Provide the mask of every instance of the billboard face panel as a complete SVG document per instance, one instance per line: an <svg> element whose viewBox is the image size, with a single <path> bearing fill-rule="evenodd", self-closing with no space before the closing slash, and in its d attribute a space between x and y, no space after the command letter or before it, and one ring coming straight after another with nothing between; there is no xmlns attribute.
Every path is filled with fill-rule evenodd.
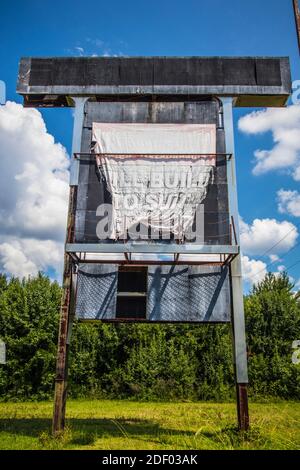
<svg viewBox="0 0 300 470"><path fill-rule="evenodd" d="M98 103L90 102L86 103L81 151L89 154L91 150L93 127L93 123L113 124L112 128L117 124L140 124L143 128L141 134L152 125L158 126L177 125L176 138L169 139L177 143L173 147L152 145L143 147L140 142L135 146L128 147L128 139L117 139L113 146L106 144L102 150L115 150L124 154L134 150L144 150L145 154L155 150L161 149L160 153L187 153L201 154L213 149L219 154L224 153L224 131L220 126L219 105L217 101L209 100L207 101L170 103L120 102L102 102ZM205 190L202 201L204 213L204 243L211 245L225 245L230 243L230 227L228 207L226 168L226 159L225 155L219 155L215 161L206 161L205 168L201 168L202 159L198 158L198 182L201 175ZM98 207L105 204L112 205L112 193L106 178L99 178L99 173L94 156L80 159L80 167L75 230L75 242L93 243L101 241L110 243L109 237L105 236L102 240L97 234L97 225L103 216L97 214ZM174 172L182 173L175 164L165 163L163 158L154 163L158 175L162 173L162 167L167 175L163 182L163 187L157 192L166 193L166 183L174 182ZM201 135L199 129L209 130L210 135L215 134L215 140L208 145L202 146L200 138L192 140L188 138L179 139L177 135L182 125L181 135L191 136L192 132L187 132L186 128L198 129L195 133ZM108 164L113 161L107 157L104 166L108 172ZM182 160L183 170L188 175L188 168ZM121 169L119 164L116 170L124 173L125 168ZM169 191L178 197L178 191ZM149 168L145 171L151 172Z"/></svg>
<svg viewBox="0 0 300 470"><path fill-rule="evenodd" d="M80 160L79 179L75 227L75 243L103 243L111 245L114 254L114 244L125 243L122 238L125 216L130 216L126 228L145 225L146 243L185 243L186 239L176 229L185 224L181 221L176 226L175 215L185 216L186 230L196 223L195 209L201 206L203 231L201 243L205 245L231 245L226 169L225 141L219 102L210 98L199 101L165 102L86 102L81 151L89 155L93 146L98 157L88 155ZM113 264L79 264L77 289L76 314L81 319L112 321L193 322L230 322L231 303L228 266L192 266L194 259L191 255L184 265L176 266L153 264L141 266L123 266ZM168 211L158 202L156 213L151 204L147 209L146 198L161 196L165 197L172 196L178 202L187 195L188 215L180 212L178 204ZM137 207L130 213L122 204L130 194L138 199ZM107 220L98 208L106 206L113 207L112 218ZM102 222L109 226L108 236L96 229ZM171 238L164 237L164 228L170 229ZM162 255L155 258L160 262L165 262L166 256ZM181 159L173 158L175 154L183 154ZM172 228L167 224L171 218ZM169 218L163 219L166 213ZM142 280L140 285L136 279ZM185 185L180 183L185 179Z"/></svg>

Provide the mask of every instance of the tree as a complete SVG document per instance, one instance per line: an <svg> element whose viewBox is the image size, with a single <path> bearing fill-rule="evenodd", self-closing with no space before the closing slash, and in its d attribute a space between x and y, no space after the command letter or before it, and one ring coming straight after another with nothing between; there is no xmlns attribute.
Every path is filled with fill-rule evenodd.
<svg viewBox="0 0 300 470"><path fill-rule="evenodd" d="M57 333L59 309L61 290L58 284L50 281L48 277L40 273L36 278L29 278L25 280L11 279L0 295L0 333L7 346L7 365L1 369L0 390L1 394L15 399L22 398L43 398L48 396L53 387L53 381L55 366L55 358L57 346Z"/></svg>
<svg viewBox="0 0 300 470"><path fill-rule="evenodd" d="M292 352L291 345L294 340L300 338L300 312L299 305L293 291L294 286L290 281L286 272L279 275L269 273L262 282L253 287L252 292L245 298L246 323L249 351L249 371L251 386L255 394L273 395L285 398L300 398L300 369L293 365L291 359Z"/></svg>
<svg viewBox="0 0 300 470"><path fill-rule="evenodd" d="M70 351L69 390L71 396L105 396L113 398L160 399L229 399L234 392L230 325L118 324L97 323L93 324L76 322L73 329ZM20 280L0 275L0 336L7 344L7 364L0 366L0 394L3 399L47 399L53 396L55 366L56 359L58 323L61 297L61 289L56 282L51 282L47 276L40 274L32 278ZM285 398L300 398L300 367L292 363L292 342L300 337L300 305L293 291L293 286L285 272L279 276L269 273L262 282L255 286L245 300L246 324L249 352L250 391L258 397L275 396Z"/></svg>

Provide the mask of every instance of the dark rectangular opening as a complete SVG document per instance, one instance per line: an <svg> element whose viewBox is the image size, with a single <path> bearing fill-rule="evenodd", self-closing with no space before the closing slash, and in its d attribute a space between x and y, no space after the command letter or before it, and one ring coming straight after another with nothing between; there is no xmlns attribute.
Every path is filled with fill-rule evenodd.
<svg viewBox="0 0 300 470"><path fill-rule="evenodd" d="M146 297L140 297L142 298L134 297L121 297L117 296L116 318L121 319L128 319L126 320L135 319L141 319L146 320Z"/></svg>
<svg viewBox="0 0 300 470"><path fill-rule="evenodd" d="M118 292L147 292L147 267L142 266L140 267L132 267L120 266L118 273Z"/></svg>
<svg viewBox="0 0 300 470"><path fill-rule="evenodd" d="M116 318L126 320L135 319L146 319L147 295L147 267L141 266L136 267L134 266L120 266L118 273L117 301L116 312Z"/></svg>

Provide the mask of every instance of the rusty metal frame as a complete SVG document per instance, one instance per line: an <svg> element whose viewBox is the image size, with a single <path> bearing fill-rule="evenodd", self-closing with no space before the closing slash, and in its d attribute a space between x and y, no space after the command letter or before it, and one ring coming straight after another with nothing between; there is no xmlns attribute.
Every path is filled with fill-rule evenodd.
<svg viewBox="0 0 300 470"><path fill-rule="evenodd" d="M112 252L120 252L124 253L125 260L113 259L109 260L101 258L86 260L85 255L92 252L95 246L99 255L99 244L78 244L76 248L75 245L67 244L65 249L76 263L84 262L91 263L101 263L106 264L110 263L122 265L134 263L138 265L182 265L186 264L197 265L212 265L221 266L230 264L237 254L229 252L228 257L225 249L224 254L224 259L221 261L222 255L220 255L220 261L210 262L212 261L180 261L180 254L194 254L194 252L188 253L185 248L185 244L182 245L182 250L176 247L173 252L167 249L168 253L174 253L174 261L159 261L161 260L151 261L147 260L141 261L131 260L133 252L137 253L137 249L131 250L120 249L120 244L109 245L112 247ZM178 158L180 159L184 158L188 159L192 157L198 158L205 157L225 157L228 163L231 159L233 154L224 152L216 153L178 153L174 154L150 153L112 153L74 152L73 155L75 160L79 161L85 157L89 160L95 159L99 156L115 156L123 158L136 156L141 157L160 157L167 156L174 159ZM162 251L155 249L155 253L163 255L166 254L165 247L162 247ZM140 253L151 253L149 244L146 250ZM234 227L233 222L230 226L230 238L232 239L231 231ZM106 254L108 245L102 247ZM210 254L219 254L219 252L214 253L210 250ZM124 240L123 247L127 241ZM146 245L140 248L145 249ZM235 228L234 235L236 240Z"/></svg>
<svg viewBox="0 0 300 470"><path fill-rule="evenodd" d="M202 157L226 157L227 161L231 159L232 155L231 153L196 153L198 154L192 153L172 153L168 154L156 153L99 153L89 152L91 153L85 152L76 152L73 154L75 159L79 160L83 157L88 157L107 156L129 157L136 156L136 157L140 156L149 157L160 157L167 156L176 158L177 157L184 158L197 157L201 158Z"/></svg>
<svg viewBox="0 0 300 470"><path fill-rule="evenodd" d="M70 331L73 317L71 312L72 300L75 294L74 290L73 275L73 259L65 251L64 261L63 284L63 294L60 313L60 318L58 338L58 346L56 367L55 384L54 404L53 425L53 434L56 435L64 428L65 422L65 415L66 399L68 366L67 368ZM75 218L77 195L77 186L70 186L69 199L69 203L66 240L69 242L73 241L74 236Z"/></svg>
<svg viewBox="0 0 300 470"><path fill-rule="evenodd" d="M230 255L224 260L216 261L202 261L180 260L179 261L173 260L137 260L123 259L125 260L115 259L84 259L76 261L77 264L83 263L86 264L115 264L121 266L172 266L176 265L203 266L228 266L238 254Z"/></svg>
<svg viewBox="0 0 300 470"><path fill-rule="evenodd" d="M225 246L211 245L173 244L175 243L162 245L160 244L131 244L125 243L105 244L101 243L97 244L88 244L66 243L65 251L76 264L84 263L95 264L110 264L139 266L162 265L167 265L171 266L178 265L205 266L228 266L239 255L240 250L238 245L231 245ZM169 260L153 259L132 259L132 254L143 255L148 255L169 256L174 258ZM190 260L180 259L180 255L203 255L204 258L197 260ZM220 258L215 260L205 259L205 255L211 255ZM125 257L123 258L114 258L115 253ZM103 257L104 254L111 255L113 257ZM87 255L91 256L89 259Z"/></svg>
<svg viewBox="0 0 300 470"><path fill-rule="evenodd" d="M215 253L212 249L206 253L220 255L220 261L183 261L179 259L181 254L196 254L194 250L188 253L185 244L180 245L172 243L174 250L166 249L166 245L161 246L161 252L156 245L152 245L154 253L161 255L173 253L174 257L174 261L150 260L132 260L132 253L151 253L151 245L140 245L141 252L136 250L140 249L133 245L129 246L124 239L123 243L111 244L67 244L66 251L72 258L77 263L83 262L88 263L116 264L123 265L129 264L144 265L212 265L220 266L229 265L237 255L239 253L230 251L233 242L228 246L229 254L226 249L221 254L217 248ZM74 152L74 159L79 161L85 157L91 162L99 156L115 156L123 158L136 156L141 157L161 157L165 156L177 158L189 158L193 157L197 158L206 157L225 157L228 163L231 159L233 154L224 152L218 153L179 153L175 154L147 153L112 153ZM110 246L112 252L124 253L124 260L116 259L113 258L109 260L99 257L96 259L86 259L86 254L91 254L95 248L98 256L103 248L103 253L108 253ZM237 240L233 218L230 227L230 237L232 241L232 230L234 235L235 243L237 247ZM224 254L224 259L221 258Z"/></svg>
<svg viewBox="0 0 300 470"><path fill-rule="evenodd" d="M67 389L68 365L69 346L74 315L74 307L76 283L74 268L75 265L76 255L70 256L65 250L64 259L63 284L62 304L61 302L56 368L55 381L54 404L52 427L53 434L57 435L64 430L65 420ZM70 177L69 202L68 208L66 238L66 243L70 243L74 242L75 230L75 221L78 187L74 183L78 178L78 163L73 159L71 166ZM73 153L80 149L81 141L84 112L84 107L88 97L74 97L75 108L74 119L72 147Z"/></svg>
<svg viewBox="0 0 300 470"><path fill-rule="evenodd" d="M184 243L180 244L172 243L146 243L147 239L142 243L137 243L133 241L124 243L66 243L66 252L70 253L103 254L117 253L120 254L128 253L133 254L148 254L171 255L177 254L182 255L224 255L239 254L239 245L214 245L190 243Z"/></svg>

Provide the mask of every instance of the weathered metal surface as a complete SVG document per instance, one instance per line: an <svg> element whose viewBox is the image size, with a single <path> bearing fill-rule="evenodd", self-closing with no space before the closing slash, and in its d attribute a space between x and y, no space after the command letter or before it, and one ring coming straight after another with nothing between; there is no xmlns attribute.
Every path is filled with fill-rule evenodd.
<svg viewBox="0 0 300 470"><path fill-rule="evenodd" d="M24 96L26 105L35 106L69 106L72 102L69 97L74 96L112 96L133 95L137 96L152 95L215 95L236 97L236 106L282 106L286 103L291 87L289 60L284 57L133 57L120 58L90 57L32 58L21 58L20 64L17 91Z"/></svg>
<svg viewBox="0 0 300 470"><path fill-rule="evenodd" d="M247 430L249 426L249 422L248 399L247 395L248 373L245 323L242 274L241 257L239 253L232 262L230 268L232 315L233 349L233 354L235 369L235 376L237 392L237 402L238 422L240 430ZM223 105L226 151L232 154L231 161L227 164L231 166L228 172L228 182L229 208L235 229L235 237L238 244L240 243L238 202L237 193L235 157L234 131L233 122L233 102L232 98L222 98Z"/></svg>
<svg viewBox="0 0 300 470"><path fill-rule="evenodd" d="M196 323L211 322L230 322L230 289L228 272L228 267L206 266L191 267L186 265L182 266L156 266L148 266L147 286L147 312L144 321L155 322L192 322ZM116 320L116 302L118 287L118 269L116 265L90 264L80 263L78 273L76 312L77 317L83 320ZM126 290L130 291L132 286L128 283Z"/></svg>
<svg viewBox="0 0 300 470"><path fill-rule="evenodd" d="M55 384L54 412L53 419L53 433L57 434L64 428L65 420L66 393L68 368L67 370L68 346L67 342L68 336L72 282L72 259L65 252L64 262L63 285L63 294L60 313L60 319L58 339L58 347L56 367ZM73 187L70 187L67 232L66 238L67 242L71 242L74 237L74 228L77 186Z"/></svg>
<svg viewBox="0 0 300 470"><path fill-rule="evenodd" d="M173 244L168 243L146 244L130 242L126 243L110 243L104 244L100 243L96 244L90 243L66 243L66 252L71 253L71 252L104 253L153 253L170 254L174 253L189 254L239 254L239 247L231 245L208 245L186 244Z"/></svg>
<svg viewBox="0 0 300 470"><path fill-rule="evenodd" d="M205 243L213 245L217 244L222 245L230 244L230 226L228 209L227 190L226 163L227 158L224 152L225 141L224 136L224 130L220 125L221 111L218 99L202 99L197 101L140 103L140 102L119 103L113 102L87 102L85 106L85 116L82 137L81 151L89 154L91 143L91 130L93 122L134 123L166 123L189 124L215 124L217 128L217 151L218 155L213 184L210 184L204 204L204 220L205 224L204 237ZM96 214L97 207L102 204L111 202L111 197L106 188L105 182L99 180L97 173L94 157L80 160L78 195L78 202L76 216L76 241L84 243L99 243L96 233L97 224L101 219Z"/></svg>
<svg viewBox="0 0 300 470"><path fill-rule="evenodd" d="M72 258L65 251L64 260L63 285L63 293L60 314L60 319L58 339L58 346L55 381L54 408L52 426L52 431L54 435L58 434L64 429L65 423L65 414L67 390L68 362L68 354L74 310L75 282L73 269L74 265ZM75 221L78 191L78 186L70 186L66 236L66 243L73 243L75 238ZM79 133L79 135L74 136L72 146L72 153L80 151L81 136L82 128L82 115L84 111L81 100L77 100L80 110L74 116L74 132Z"/></svg>
<svg viewBox="0 0 300 470"><path fill-rule="evenodd" d="M90 153L92 122L135 123L166 123L215 124L217 128L217 151L219 155L213 183L210 187L204 203L205 230L204 237L205 244L201 247L194 244L157 243L153 244L139 243L115 243L105 240L98 240L96 234L96 225L100 219L96 215L96 209L101 204L110 202L110 197L103 182L99 181L95 167L94 156L90 160L85 158L80 161L78 188L78 200L76 216L76 245L67 244L66 251L70 253L82 252L99 253L154 253L191 254L204 253L208 254L217 253L235 256L239 251L238 247L230 246L230 224L228 208L226 167L227 157L225 153L225 139L220 104L218 100L210 98L198 99L194 101L134 102L94 102L88 101L85 106L85 115L82 136L81 152ZM221 266L212 266L206 267L201 266L199 273L199 295L203 294L207 300L211 294L211 300L210 307L191 290L191 295L203 306L196 312L191 303L185 303L186 307L177 321L206 321L227 321L230 314L230 299L227 279L223 282L214 284L212 279L217 279ZM171 310L164 308L164 315L162 319L157 318L153 301L153 289L150 297L152 303L148 310L153 312L148 321L176 321L171 314ZM93 307L80 303L80 316L86 319L95 317L95 313L99 311L99 302ZM86 276L91 281L99 284L94 286L95 291L100 292L101 284L106 292L104 280L98 277L98 281ZM177 296L172 277L170 283L165 284L168 294ZM210 294L204 291L204 285L208 286L210 281L210 287L215 289ZM213 269L214 275L202 276L206 269ZM80 264L81 273L78 287L84 278ZM171 267L165 266L164 269L168 271ZM102 320L107 318L104 312ZM216 307L212 307L215 299ZM155 264L151 269L156 270Z"/></svg>
<svg viewBox="0 0 300 470"><path fill-rule="evenodd" d="M236 370L236 379L238 383L248 383L247 359L245 329L244 305L243 292L243 285L241 261L241 253L232 261L230 268L231 270L232 296L232 303L234 339L234 355ZM240 243L239 230L239 217L237 193L235 158L234 133L233 122L233 104L231 98L222 98L223 103L225 136L226 146L226 151L231 153L232 157L228 164L229 168L228 175L228 188L230 213L235 225L235 231L238 245Z"/></svg>
<svg viewBox="0 0 300 470"><path fill-rule="evenodd" d="M248 399L247 384L240 384L240 383L236 385L237 398L237 402L238 422L239 430L243 431L247 431L249 429L250 423L249 414Z"/></svg>
<svg viewBox="0 0 300 470"><path fill-rule="evenodd" d="M86 102L88 98L86 97L72 97L75 104L74 117L74 126L73 133L72 148L81 149L81 142L82 132L84 117L84 107ZM72 156L70 172L70 185L78 185L79 173L79 162L73 154Z"/></svg>

